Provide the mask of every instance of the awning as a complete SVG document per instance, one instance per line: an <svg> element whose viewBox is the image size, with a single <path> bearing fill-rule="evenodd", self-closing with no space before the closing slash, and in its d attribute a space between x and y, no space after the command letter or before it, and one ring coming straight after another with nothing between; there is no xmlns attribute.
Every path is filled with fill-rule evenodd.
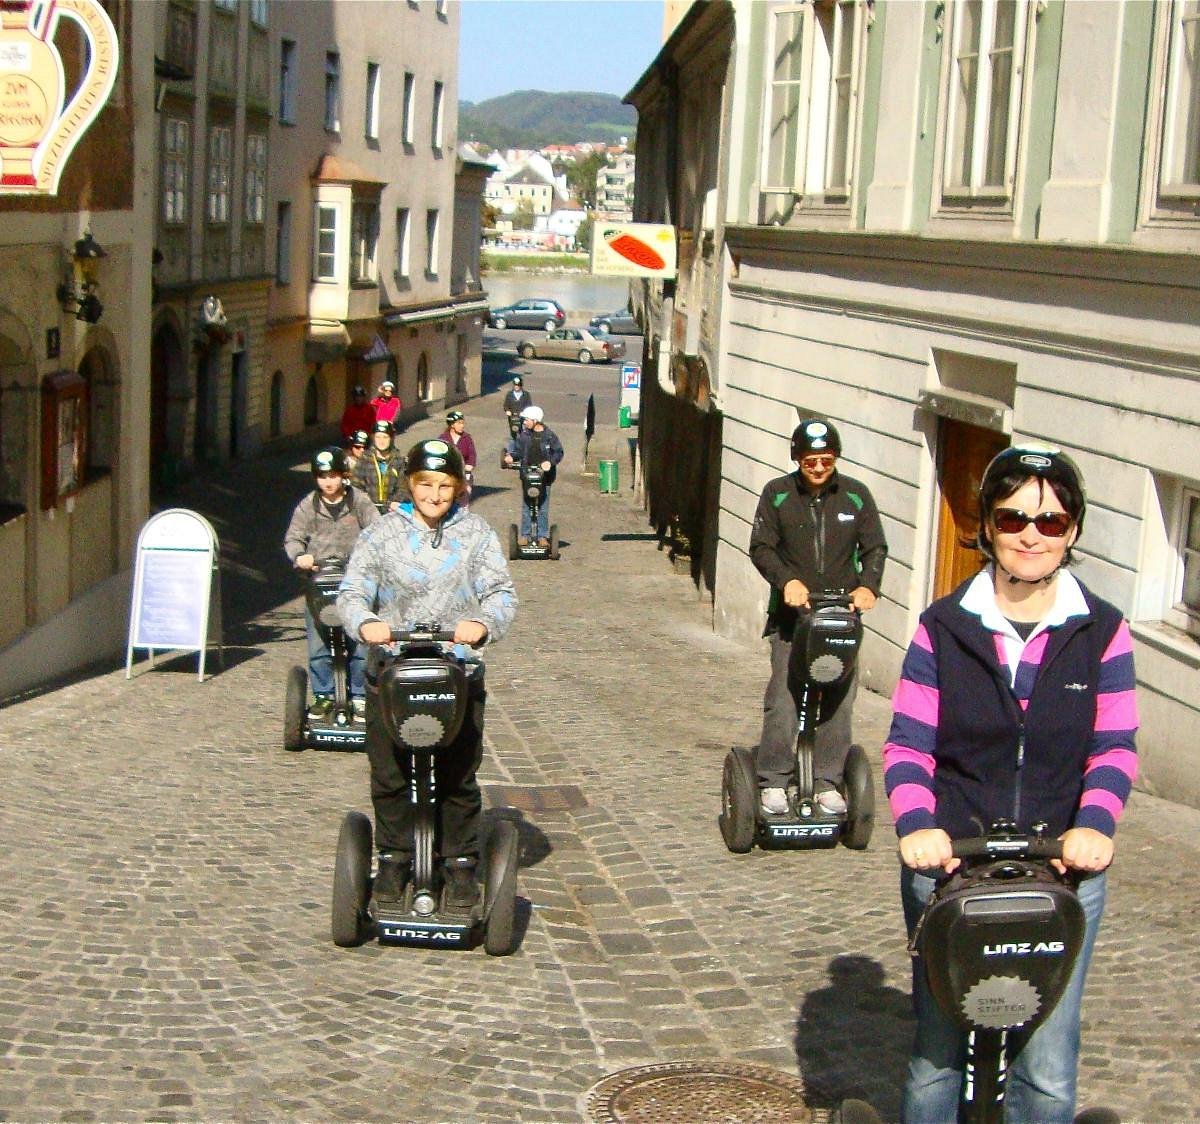
<svg viewBox="0 0 1200 1124"><path fill-rule="evenodd" d="M380 335L376 334L371 345L359 358L364 364L385 363L392 359L393 355Z"/></svg>
<svg viewBox="0 0 1200 1124"><path fill-rule="evenodd" d="M918 395L918 407L935 415L962 422L981 428L1008 434L1012 433L1012 408L1002 401L952 387L941 387L937 389L922 389Z"/></svg>
<svg viewBox="0 0 1200 1124"><path fill-rule="evenodd" d="M390 328L400 328L440 320L451 320L464 315L471 315L488 311L488 301L478 300L469 302L405 311L392 312L386 316L385 323Z"/></svg>
<svg viewBox="0 0 1200 1124"><path fill-rule="evenodd" d="M304 344L304 362L309 363L323 363L336 361L344 356L350 341L350 335L342 323L324 324L311 324L307 326Z"/></svg>

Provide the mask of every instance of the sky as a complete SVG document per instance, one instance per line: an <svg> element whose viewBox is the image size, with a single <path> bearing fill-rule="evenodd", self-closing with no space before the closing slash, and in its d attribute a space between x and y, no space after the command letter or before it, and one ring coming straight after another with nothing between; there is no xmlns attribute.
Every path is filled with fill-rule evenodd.
<svg viewBox="0 0 1200 1124"><path fill-rule="evenodd" d="M461 0L460 27L459 100L478 102L519 90L602 92L624 96L647 69L662 45L663 0Z"/></svg>

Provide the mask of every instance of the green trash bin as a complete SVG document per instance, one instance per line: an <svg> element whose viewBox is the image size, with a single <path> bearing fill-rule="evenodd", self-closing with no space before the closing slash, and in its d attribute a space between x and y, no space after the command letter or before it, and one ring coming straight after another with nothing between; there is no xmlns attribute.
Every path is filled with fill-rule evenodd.
<svg viewBox="0 0 1200 1124"><path fill-rule="evenodd" d="M599 488L602 493L615 493L618 489L618 462L614 460L600 460L598 466Z"/></svg>
<svg viewBox="0 0 1200 1124"><path fill-rule="evenodd" d="M618 418L619 422L619 428L631 428L631 407L627 405L621 405L619 408Z"/></svg>

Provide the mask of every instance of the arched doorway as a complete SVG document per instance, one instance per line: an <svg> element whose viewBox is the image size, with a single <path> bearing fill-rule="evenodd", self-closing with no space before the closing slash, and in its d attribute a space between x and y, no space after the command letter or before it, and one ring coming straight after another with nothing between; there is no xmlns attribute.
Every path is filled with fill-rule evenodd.
<svg viewBox="0 0 1200 1124"><path fill-rule="evenodd" d="M427 402L430 398L429 360L426 353L422 352L419 358L417 368L417 397L420 402Z"/></svg>
<svg viewBox="0 0 1200 1124"><path fill-rule="evenodd" d="M164 322L156 329L152 338L151 373L150 463L152 487L159 484L170 486L176 478L179 458L183 451L183 433L177 415L181 411L171 409L173 400L187 397L180 392L186 383L186 360L179 334L173 324Z"/></svg>

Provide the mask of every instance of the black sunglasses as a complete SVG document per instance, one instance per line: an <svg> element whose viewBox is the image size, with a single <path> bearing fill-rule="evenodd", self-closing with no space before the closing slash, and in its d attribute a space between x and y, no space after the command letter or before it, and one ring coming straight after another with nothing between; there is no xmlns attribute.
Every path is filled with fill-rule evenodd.
<svg viewBox="0 0 1200 1124"><path fill-rule="evenodd" d="M1018 534L1031 522L1040 534L1049 538L1060 538L1065 536L1073 522L1072 516L1064 512L1042 512L1032 517L1019 509L1001 507L993 509L992 522L998 532L1008 534Z"/></svg>

